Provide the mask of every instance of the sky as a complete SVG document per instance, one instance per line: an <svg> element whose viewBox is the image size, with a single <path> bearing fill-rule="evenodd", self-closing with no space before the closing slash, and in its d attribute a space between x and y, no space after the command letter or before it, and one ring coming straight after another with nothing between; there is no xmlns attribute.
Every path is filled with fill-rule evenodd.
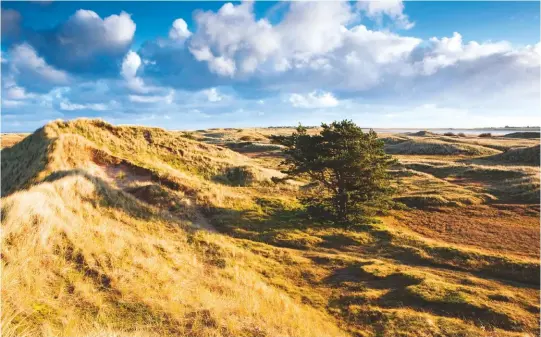
<svg viewBox="0 0 541 337"><path fill-rule="evenodd" d="M378 128L485 127L540 125L540 3L536 1L457 2L384 0L375 2L358 1L284 2L153 1L87 2L83 1L1 2L1 132L30 132L55 119L69 120L80 117L100 118L115 124L149 125L173 129L198 129L216 127L249 127L305 124L314 125L335 120L351 119L361 126Z"/></svg>

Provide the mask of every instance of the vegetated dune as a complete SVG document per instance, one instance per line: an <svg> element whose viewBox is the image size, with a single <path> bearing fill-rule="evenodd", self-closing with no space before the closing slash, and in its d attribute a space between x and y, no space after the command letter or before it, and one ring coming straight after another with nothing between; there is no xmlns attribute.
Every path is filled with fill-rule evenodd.
<svg viewBox="0 0 541 337"><path fill-rule="evenodd" d="M540 138L540 133L539 131L537 132L515 132L504 135L503 137L508 138L524 138L528 139L533 138Z"/></svg>
<svg viewBox="0 0 541 337"><path fill-rule="evenodd" d="M508 163L528 165L540 165L540 146L536 144L536 146L520 148L513 148L505 152L495 155L488 157L482 159L484 159L495 162Z"/></svg>
<svg viewBox="0 0 541 337"><path fill-rule="evenodd" d="M385 147L386 152L392 154L415 155L459 155L474 156L487 155L499 153L499 151L481 146L461 143L452 143L434 139L420 139L416 138L410 140L391 143Z"/></svg>
<svg viewBox="0 0 541 337"><path fill-rule="evenodd" d="M423 137L430 136L435 136L438 134L425 130L420 130L422 131L414 132L407 133L408 135L415 136Z"/></svg>
<svg viewBox="0 0 541 337"><path fill-rule="evenodd" d="M475 145L493 149L501 151L506 151L512 148L519 147L527 147L539 144L539 140L533 139L511 138L498 137L486 138L471 137L457 138L447 137L444 136L435 138L450 143L458 143L471 145Z"/></svg>
<svg viewBox="0 0 541 337"><path fill-rule="evenodd" d="M484 200L497 200L501 202L520 202L530 204L538 204L540 187L539 180L539 170L529 166L494 165L481 158L473 161L484 163L484 165L467 162L424 161L404 162L404 167L416 174L427 173L426 178L414 183L408 184L410 190L419 190L420 195L426 195L430 182L439 180L453 183L448 185L454 188L446 187L440 183L440 185L432 188L435 203L444 199L451 202L443 205L451 206L453 202L472 195L478 195L473 200L480 198ZM468 182L482 185L476 188L476 192L467 189ZM479 188L485 193L479 193ZM493 195L487 199L488 194ZM453 201L453 197L458 198Z"/></svg>
<svg viewBox="0 0 541 337"><path fill-rule="evenodd" d="M331 336L533 336L538 334L539 310L539 261L531 255L517 256L498 250L491 251L430 240L396 226L390 219L340 229L316 224L305 216L296 198L301 192L297 183L272 183L279 171L262 168L249 158L226 148L193 141L181 133L142 127L116 127L102 121L80 120L51 123L2 153L2 336ZM486 195L410 169L404 172L404 195L442 194L448 204L463 205L481 203Z"/></svg>
<svg viewBox="0 0 541 337"><path fill-rule="evenodd" d="M384 144L388 146L393 145L395 145L409 140L412 138L397 136L388 136L386 137L379 138L384 142Z"/></svg>
<svg viewBox="0 0 541 337"><path fill-rule="evenodd" d="M73 336L92 334L127 334L191 336L344 336L333 318L293 299L280 289L267 283L257 270L273 263L234 244L227 238L211 231L202 231L197 228L208 226L198 210L185 211L195 202L203 204L206 198L235 199L237 196L215 195L221 191L212 181L213 177L222 177L222 169L250 165L249 160L231 151L172 137L161 129L117 127L98 121L79 120L74 122L56 122L46 126L12 148L2 151L2 193L10 195L2 199L2 336L28 335ZM160 191L170 197L163 200L171 208L168 212L145 202L145 192L158 196Z"/></svg>

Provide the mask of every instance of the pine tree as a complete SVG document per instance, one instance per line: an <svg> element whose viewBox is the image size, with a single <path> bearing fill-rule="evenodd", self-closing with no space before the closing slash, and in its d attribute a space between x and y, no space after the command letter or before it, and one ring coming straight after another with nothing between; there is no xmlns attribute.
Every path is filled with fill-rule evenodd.
<svg viewBox="0 0 541 337"><path fill-rule="evenodd" d="M377 139L377 134L372 130L366 133L351 121L346 120L339 122L334 122L329 125L322 123L322 131L316 135L309 135L306 128L301 125L297 128L296 132L289 136L272 136L272 142L285 146L285 154L286 158L283 163L288 168L282 171L290 176L306 176L318 187L311 193L307 193L301 200L312 215L320 216L327 216L339 221L345 223L372 215L378 211L388 209L392 203L391 198L393 191L387 169L395 162L390 155L385 154L383 141Z"/></svg>

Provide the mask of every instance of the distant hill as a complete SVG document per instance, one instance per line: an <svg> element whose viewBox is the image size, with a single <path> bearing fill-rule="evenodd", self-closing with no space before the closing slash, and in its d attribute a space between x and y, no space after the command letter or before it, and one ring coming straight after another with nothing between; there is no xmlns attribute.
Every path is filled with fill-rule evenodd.
<svg viewBox="0 0 541 337"><path fill-rule="evenodd" d="M540 138L540 132L516 132L508 134L507 134L502 137L509 138L524 138L529 139Z"/></svg>
<svg viewBox="0 0 541 337"><path fill-rule="evenodd" d="M540 146L531 146L533 147L517 148L511 149L505 152L488 157L484 158L485 159L497 162L532 165L540 165Z"/></svg>

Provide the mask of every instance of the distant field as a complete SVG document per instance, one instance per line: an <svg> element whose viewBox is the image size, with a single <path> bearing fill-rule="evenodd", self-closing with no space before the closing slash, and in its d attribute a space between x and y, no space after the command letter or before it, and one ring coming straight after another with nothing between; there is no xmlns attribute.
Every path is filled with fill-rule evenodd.
<svg viewBox="0 0 541 337"><path fill-rule="evenodd" d="M51 123L23 140L21 135L2 135L2 336L37 335L86 336L352 336L431 336L539 336L539 229L539 138L517 133L510 137L446 136L433 132L379 133L385 148L399 160L391 172L400 205L370 222L339 229L308 219L297 199L309 187L302 179L276 183L272 178L282 176L280 163L283 159L281 147L270 142L269 135L293 133L293 128L215 129L171 132L158 128L115 126L96 120Z"/></svg>
<svg viewBox="0 0 541 337"><path fill-rule="evenodd" d="M10 147L19 142L27 136L30 134L22 133L5 133L1 135L1 148L3 148Z"/></svg>

